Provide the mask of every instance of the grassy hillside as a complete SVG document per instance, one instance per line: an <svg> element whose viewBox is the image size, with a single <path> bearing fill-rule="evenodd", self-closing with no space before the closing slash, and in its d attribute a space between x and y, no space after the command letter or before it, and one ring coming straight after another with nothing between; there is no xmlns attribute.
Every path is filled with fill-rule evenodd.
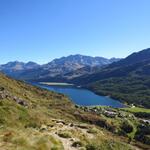
<svg viewBox="0 0 150 150"><path fill-rule="evenodd" d="M105 116L105 122L103 117L97 114L93 114L92 112L85 111L81 108L75 107L67 97L63 95L52 92L28 85L23 82L17 81L9 78L2 74L0 74L0 150L54 150L61 150L65 149L76 150L82 149L91 150L101 150L99 149L108 150L119 150L121 149L126 150L135 149L137 145L143 148L147 149L147 145L137 144L140 142L133 141L133 143L129 145L128 142L128 136L118 136L118 133L113 132L114 123L109 119ZM120 122L117 127L121 129L119 126L123 123Z"/></svg>

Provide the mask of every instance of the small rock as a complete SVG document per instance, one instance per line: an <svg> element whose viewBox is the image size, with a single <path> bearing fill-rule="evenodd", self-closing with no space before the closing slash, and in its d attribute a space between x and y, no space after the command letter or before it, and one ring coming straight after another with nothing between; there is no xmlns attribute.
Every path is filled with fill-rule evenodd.
<svg viewBox="0 0 150 150"><path fill-rule="evenodd" d="M46 125L42 125L40 129L42 131L47 130L47 126Z"/></svg>
<svg viewBox="0 0 150 150"><path fill-rule="evenodd" d="M72 127L75 125L72 123L70 123L69 126Z"/></svg>

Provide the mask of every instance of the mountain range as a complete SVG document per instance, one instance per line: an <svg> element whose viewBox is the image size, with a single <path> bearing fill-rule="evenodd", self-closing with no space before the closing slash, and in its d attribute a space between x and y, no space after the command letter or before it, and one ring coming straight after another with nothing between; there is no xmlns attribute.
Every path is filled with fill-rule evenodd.
<svg viewBox="0 0 150 150"><path fill-rule="evenodd" d="M25 63L16 61L14 62L10 62L6 64L0 66L0 70L6 74L10 76L18 79L29 80L50 80L54 79L58 81L58 78L64 79L63 78L70 78L70 74L72 74L72 77L75 77L80 76L87 73L92 73L94 72L101 67L112 63L117 61L121 59L116 58L106 59L108 58L98 57L93 57L81 55L77 54L79 55L71 55L66 57L58 58L60 59L55 59L52 61L46 64L42 65L32 62ZM78 75L74 75L77 74L73 72L78 72ZM69 77L68 76L67 74L69 74ZM76 71L79 70L81 70L80 71Z"/></svg>
<svg viewBox="0 0 150 150"><path fill-rule="evenodd" d="M14 62L9 62L6 64L0 65L0 70L4 73L10 76L15 78L16 76L17 78L17 74L18 75L25 71L30 70L34 68L35 70L35 68L39 68L39 66L41 66L36 63L31 61L27 63L16 61L12 61Z"/></svg>
<svg viewBox="0 0 150 150"><path fill-rule="evenodd" d="M100 69L96 72L90 75L84 76L80 76L82 77L73 80L72 82L77 82L81 79L80 83L83 85L86 84L92 83L92 82L104 79L116 77L134 76L138 77L143 76L149 76L150 74L150 48L149 48L136 53L134 53L125 58L120 60L120 61L112 63L111 64L104 67ZM84 78L86 80L81 80Z"/></svg>

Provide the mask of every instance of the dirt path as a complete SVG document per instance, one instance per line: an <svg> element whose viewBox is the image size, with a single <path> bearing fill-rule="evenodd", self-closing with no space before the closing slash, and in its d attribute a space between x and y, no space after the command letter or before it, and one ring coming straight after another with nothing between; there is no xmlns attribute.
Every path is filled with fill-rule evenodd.
<svg viewBox="0 0 150 150"><path fill-rule="evenodd" d="M78 131L82 134L84 134L88 137L87 138L91 139L94 138L94 135L87 132L89 130L85 128L86 129L81 128L74 124L66 124L62 121L63 122L55 120L54 120L56 124L55 125L54 127L51 127L51 131L48 133L57 139L61 141L64 147L64 150L79 150L79 147L73 147L72 145L75 141L79 141L81 140L76 137L66 138L60 137L57 133L61 131L70 131L72 130L76 132L77 131Z"/></svg>
<svg viewBox="0 0 150 150"><path fill-rule="evenodd" d="M54 133L49 134L51 135L62 142L64 149L65 150L78 150L78 148L72 147L72 143L71 139L62 138L56 134Z"/></svg>
<svg viewBox="0 0 150 150"><path fill-rule="evenodd" d="M77 135L77 137L73 135L72 136L71 138L64 138L59 136L58 133L62 131L70 131L79 132L80 134L87 135L85 136L89 139L93 139L94 138L94 134L90 133L88 133L88 129L90 128L88 124L86 129L86 125L85 124L85 128L77 124L68 124L63 121L58 120L54 120L55 124L53 127L48 127L48 134L52 136L62 142L64 149L65 150L78 150L82 147L74 147L71 145L75 142L80 141L80 139L79 139ZM130 145L133 150L142 150L136 147L137 146ZM103 136L104 134L101 130L100 134Z"/></svg>

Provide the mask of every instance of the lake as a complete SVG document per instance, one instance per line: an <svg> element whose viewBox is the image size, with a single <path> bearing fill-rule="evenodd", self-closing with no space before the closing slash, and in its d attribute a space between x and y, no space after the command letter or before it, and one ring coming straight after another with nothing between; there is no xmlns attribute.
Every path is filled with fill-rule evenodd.
<svg viewBox="0 0 150 150"><path fill-rule="evenodd" d="M75 104L85 106L93 106L98 105L105 106L109 106L113 107L118 108L124 107L124 105L118 101L113 99L106 96L101 96L97 95L93 92L89 90L68 85L63 86L61 85L49 85L37 83L32 83L32 84L45 89L56 92L64 94L68 96Z"/></svg>

